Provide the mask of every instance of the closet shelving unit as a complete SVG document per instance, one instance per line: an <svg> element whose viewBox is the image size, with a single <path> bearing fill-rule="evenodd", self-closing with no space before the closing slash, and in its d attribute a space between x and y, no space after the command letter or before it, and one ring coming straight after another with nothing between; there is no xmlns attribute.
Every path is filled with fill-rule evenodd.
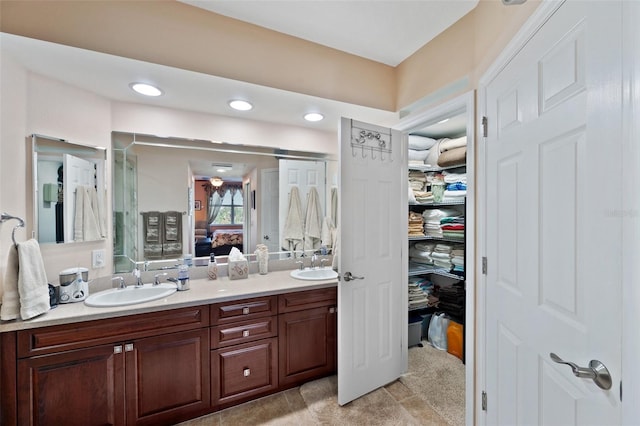
<svg viewBox="0 0 640 426"><path fill-rule="evenodd" d="M444 281L452 284L461 281L466 282L466 259L467 255L465 249L465 268L463 274L457 274L448 269L436 266L417 263L409 261L408 268L408 277L424 276L432 279L432 275L444 277ZM447 208L451 207L459 209L462 215L466 217L466 197L461 197L461 199L445 200L441 202L408 203L408 212L413 211L422 214L425 210L443 207ZM429 236L408 236L408 242L409 248L414 243L420 241L427 241L437 243L443 243L460 245L466 249L466 226L464 238L453 238ZM461 164L455 166L438 168L409 165L408 170L413 171L440 173L446 170L450 170L454 169L466 172L466 164ZM431 314L441 312L437 307L418 307L414 308L408 307L409 315L416 314ZM465 320L464 316L461 317L451 316L453 320L465 326ZM463 349L465 344L463 337ZM463 354L463 362L466 360Z"/></svg>

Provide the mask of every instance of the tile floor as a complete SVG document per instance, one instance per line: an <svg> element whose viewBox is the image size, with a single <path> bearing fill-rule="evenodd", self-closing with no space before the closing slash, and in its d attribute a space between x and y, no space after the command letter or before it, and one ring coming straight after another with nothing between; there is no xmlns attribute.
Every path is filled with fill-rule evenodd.
<svg viewBox="0 0 640 426"><path fill-rule="evenodd" d="M361 425L365 426L386 425L429 425L456 426L464 422L464 367L460 360L425 345L425 348L411 348L409 352L409 372L402 378L390 384L341 407L337 402L337 376L331 376L310 382L301 386L186 422L180 424L184 426L279 425ZM436 404L430 403L424 392L425 381L421 377L424 366L421 360L426 356L432 359L440 358L450 371L455 370L450 376L455 376L454 385L449 387L457 394L461 393L463 398L456 398L452 403L456 406L440 407ZM429 367L429 372L437 372L439 367ZM459 377L462 377L461 389Z"/></svg>

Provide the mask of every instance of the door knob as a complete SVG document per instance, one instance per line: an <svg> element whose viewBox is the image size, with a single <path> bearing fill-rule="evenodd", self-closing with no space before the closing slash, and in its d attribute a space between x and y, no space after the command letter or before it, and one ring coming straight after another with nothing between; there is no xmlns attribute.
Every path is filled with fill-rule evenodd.
<svg viewBox="0 0 640 426"><path fill-rule="evenodd" d="M607 390L611 388L612 384L612 379L608 370L604 364L597 360L591 360L589 363L589 367L580 367L574 363L562 360L561 358L554 353L550 353L550 357L554 362L570 366L574 375L581 378L589 378L593 380L596 385L602 389Z"/></svg>
<svg viewBox="0 0 640 426"><path fill-rule="evenodd" d="M359 279L364 279L364 277L353 276L351 272L345 272L343 276L344 280L348 282L349 281Z"/></svg>

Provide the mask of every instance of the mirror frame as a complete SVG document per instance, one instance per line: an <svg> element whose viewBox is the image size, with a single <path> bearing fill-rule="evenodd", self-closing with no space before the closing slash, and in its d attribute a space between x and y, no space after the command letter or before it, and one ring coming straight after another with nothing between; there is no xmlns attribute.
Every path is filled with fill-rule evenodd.
<svg viewBox="0 0 640 426"><path fill-rule="evenodd" d="M236 144L232 143L201 139L194 139L172 136L162 136L140 133L113 131L112 136L112 191L113 203L112 207L113 221L113 263L114 273L123 273L130 272L136 268L143 270L168 269L174 268L181 260L180 258L155 260L148 261L131 259L125 254L116 254L115 240L116 236L116 198L120 189L115 187L116 171L115 173L117 152L123 152L126 160L126 153L129 148L137 145L149 147L180 149L229 154L243 154L273 157L277 159L288 159L329 162L338 160L336 155L325 153L283 149L272 147L253 145ZM126 259L131 266L131 270L120 270L117 265L126 261L117 262L121 257ZM202 262L194 262L194 266L202 266ZM122 139L126 139L127 137L131 140L127 143L123 143ZM269 254L281 254L281 251ZM250 253L244 256L252 256Z"/></svg>
<svg viewBox="0 0 640 426"><path fill-rule="evenodd" d="M52 242L41 242L39 238L40 225L39 210L39 203L41 194L38 176L38 166L39 156L71 154L80 158L94 162L96 166L96 188L102 192L101 203L104 213L104 225L108 227L107 214L108 214L107 191L107 148L78 143L59 138L38 134L33 134L26 139L31 142L31 147L32 161L31 165L32 179L32 211L33 222L32 237L38 240L39 244L51 245L56 244L71 244L87 242L103 242L107 240L108 236L108 228L104 238L93 240Z"/></svg>

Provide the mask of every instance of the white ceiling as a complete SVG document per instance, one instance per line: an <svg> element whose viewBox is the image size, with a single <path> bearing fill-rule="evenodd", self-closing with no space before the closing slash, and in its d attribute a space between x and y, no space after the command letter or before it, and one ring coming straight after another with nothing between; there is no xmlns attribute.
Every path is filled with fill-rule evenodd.
<svg viewBox="0 0 640 426"><path fill-rule="evenodd" d="M396 66L477 6L478 0L243 0L178 0L184 3L205 9L216 13L277 31L389 65Z"/></svg>
<svg viewBox="0 0 640 426"><path fill-rule="evenodd" d="M10 54L29 70L114 100L159 106L316 129L336 133L341 116L392 127L399 119L398 113L379 110L174 68L17 36L0 32L0 47L3 55ZM264 1L198 1L183 1L243 20L386 63L394 64L408 56L474 7L478 0L404 0L316 1L310 0ZM148 98L130 91L129 84L136 81L154 83L163 89L165 95L155 98ZM250 112L239 112L228 108L227 101L234 98L249 99L255 106ZM326 119L315 123L306 122L301 116L308 111L322 112Z"/></svg>

